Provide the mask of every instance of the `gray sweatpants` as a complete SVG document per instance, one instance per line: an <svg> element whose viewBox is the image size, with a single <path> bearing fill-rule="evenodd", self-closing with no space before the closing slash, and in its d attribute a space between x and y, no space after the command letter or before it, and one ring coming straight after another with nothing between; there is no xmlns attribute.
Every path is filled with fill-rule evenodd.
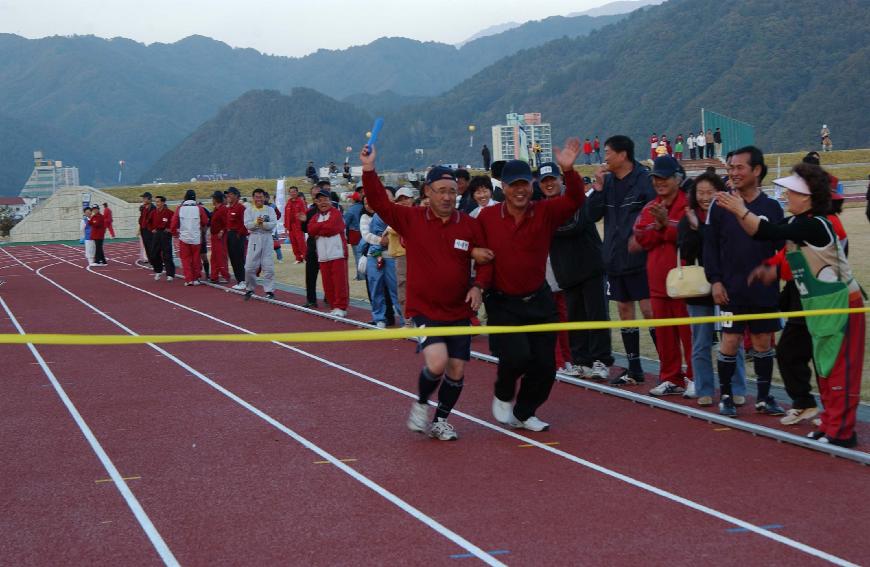
<svg viewBox="0 0 870 567"><path fill-rule="evenodd" d="M257 284L257 273L260 269L260 276L263 280L264 292L274 292L274 265L273 240L270 232L262 231L254 231L248 237L247 252L245 262L245 281L247 291L253 291Z"/></svg>

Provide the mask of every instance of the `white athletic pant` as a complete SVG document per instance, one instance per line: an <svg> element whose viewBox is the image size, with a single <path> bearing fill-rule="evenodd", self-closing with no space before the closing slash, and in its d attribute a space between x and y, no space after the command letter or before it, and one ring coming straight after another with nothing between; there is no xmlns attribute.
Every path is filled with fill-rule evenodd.
<svg viewBox="0 0 870 567"><path fill-rule="evenodd" d="M85 245L85 252L86 258L89 264L93 264L95 260L95 256L96 246L94 240L85 240L84 247Z"/></svg>
<svg viewBox="0 0 870 567"><path fill-rule="evenodd" d="M248 235L247 252L245 262L245 281L247 290L252 291L256 288L257 280L257 270L261 271L260 276L263 280L263 285L265 292L274 292L274 265L273 240L270 232L256 231Z"/></svg>

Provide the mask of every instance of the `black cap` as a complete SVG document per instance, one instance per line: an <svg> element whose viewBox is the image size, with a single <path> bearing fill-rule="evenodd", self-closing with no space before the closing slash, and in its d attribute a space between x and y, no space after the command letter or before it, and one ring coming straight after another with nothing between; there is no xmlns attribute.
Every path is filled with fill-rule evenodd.
<svg viewBox="0 0 870 567"><path fill-rule="evenodd" d="M239 191L236 187L232 186L225 191L225 194L233 194L237 196L241 196Z"/></svg>
<svg viewBox="0 0 870 567"><path fill-rule="evenodd" d="M331 186L331 181L328 179L322 179L317 182L317 187Z"/></svg>
<svg viewBox="0 0 870 567"><path fill-rule="evenodd" d="M313 194L313 198L316 199L316 198L325 196L329 199L331 199L331 192L327 189L317 189Z"/></svg>
<svg viewBox="0 0 870 567"><path fill-rule="evenodd" d="M530 166L527 162L519 160L510 160L505 165L501 173L501 183L509 185L517 181L524 180L530 183L533 181L533 178Z"/></svg>
<svg viewBox="0 0 870 567"><path fill-rule="evenodd" d="M539 178L542 180L548 177L555 177L557 178L561 176L561 170L558 165L554 162L545 162L539 167L538 172Z"/></svg>
<svg viewBox="0 0 870 567"><path fill-rule="evenodd" d="M225 200L224 199L224 193L218 190L213 192L212 197L213 199L217 199L221 201Z"/></svg>
<svg viewBox="0 0 870 567"><path fill-rule="evenodd" d="M442 166L435 166L427 174L425 183L430 184L442 179L456 181L456 177L455 173L452 169Z"/></svg>
<svg viewBox="0 0 870 567"><path fill-rule="evenodd" d="M673 177L679 173L685 175L684 171L676 159L668 155L664 155L656 158L654 162L652 170L649 175L663 178Z"/></svg>
<svg viewBox="0 0 870 567"><path fill-rule="evenodd" d="M196 200L196 194L194 190L192 189L188 189L185 193L183 201L192 200Z"/></svg>
<svg viewBox="0 0 870 567"><path fill-rule="evenodd" d="M150 199L151 197L152 199L152 195L151 193L147 191L140 195L140 197L144 198L146 197Z"/></svg>

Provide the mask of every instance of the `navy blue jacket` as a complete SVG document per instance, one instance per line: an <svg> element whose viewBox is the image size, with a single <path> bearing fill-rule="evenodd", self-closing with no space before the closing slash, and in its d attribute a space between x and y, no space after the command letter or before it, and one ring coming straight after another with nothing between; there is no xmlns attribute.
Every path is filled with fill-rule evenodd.
<svg viewBox="0 0 870 567"><path fill-rule="evenodd" d="M614 174L606 175L602 192L595 191L588 197L585 207L592 222L597 222L604 217L604 231L603 254L606 273L615 276L643 272L646 268L646 252L632 254L628 253L628 242L633 233L633 228L636 218L646 204L656 197L649 176L649 170L635 160L633 169L625 178L626 183L625 190L619 194L614 186Z"/></svg>
<svg viewBox="0 0 870 567"><path fill-rule="evenodd" d="M747 286L747 279L751 271L773 255L784 245L784 241L762 241L754 239L745 232L733 214L717 206L714 200L709 212L703 245L703 254L705 274L711 284L720 282L725 286L731 305L746 307L778 308L779 292L778 282L767 286L757 282L751 286ZM747 208L756 215L776 224L784 218L783 210L779 203L762 192L756 199L747 204Z"/></svg>

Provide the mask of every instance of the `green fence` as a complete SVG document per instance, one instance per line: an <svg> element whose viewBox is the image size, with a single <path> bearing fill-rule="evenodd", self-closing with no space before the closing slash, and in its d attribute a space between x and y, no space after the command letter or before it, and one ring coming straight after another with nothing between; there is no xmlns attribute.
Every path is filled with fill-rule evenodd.
<svg viewBox="0 0 870 567"><path fill-rule="evenodd" d="M716 128L721 129L723 147L722 152L723 159L727 153L741 147L755 143L755 131L753 125L702 108L702 124L705 133L708 129L715 132Z"/></svg>

